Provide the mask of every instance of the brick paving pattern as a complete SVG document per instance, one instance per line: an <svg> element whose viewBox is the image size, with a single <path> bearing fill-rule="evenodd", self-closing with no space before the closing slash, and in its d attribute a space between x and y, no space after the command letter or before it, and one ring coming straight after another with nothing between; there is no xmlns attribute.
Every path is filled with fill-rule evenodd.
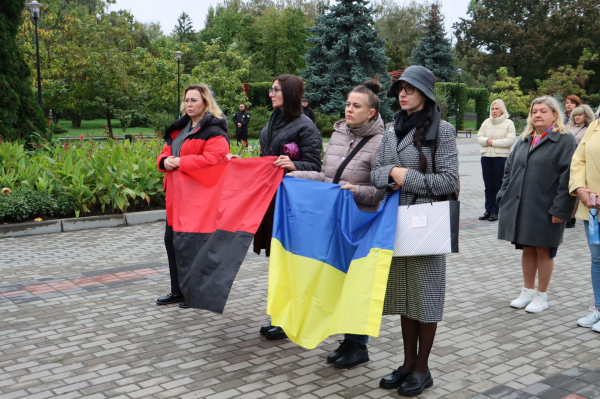
<svg viewBox="0 0 600 399"><path fill-rule="evenodd" d="M380 337L371 339L369 347L371 361L352 370L339 370L325 363L326 354L337 347L337 337L330 338L314 350L305 350L288 341L266 341L257 331L266 320L268 258L249 253L234 284L224 314L154 305L155 298L169 291L167 262L162 240L164 224L153 224L4 239L0 240L0 399L13 398L293 398L365 398L398 397L397 392L378 388L379 379L399 365L403 357L399 316L384 316ZM507 306L521 288L520 253L508 243L496 240L496 223L477 221L483 210L483 185L477 145L473 139L460 139L461 205L460 254L448 256L447 294L444 321L440 324L430 363L435 385L419 398L575 398L600 399L600 335L575 324L593 302L588 251L581 223L567 232L558 252L554 274L549 291L550 308L537 316Z"/></svg>

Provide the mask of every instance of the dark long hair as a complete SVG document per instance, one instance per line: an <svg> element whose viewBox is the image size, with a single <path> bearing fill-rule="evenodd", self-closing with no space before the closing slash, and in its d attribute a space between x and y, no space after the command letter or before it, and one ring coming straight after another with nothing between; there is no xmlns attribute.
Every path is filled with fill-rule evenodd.
<svg viewBox="0 0 600 399"><path fill-rule="evenodd" d="M295 75L288 74L284 74L273 79L273 82L278 81L281 87L283 98L283 114L289 123L301 115L302 109L301 101L303 94L303 82L301 78Z"/></svg>
<svg viewBox="0 0 600 399"><path fill-rule="evenodd" d="M422 150L422 145L427 131L433 122L434 114L436 103L429 99L427 99L424 106L424 110L422 118L418 123L416 127L416 130L413 136L413 142L419 153L419 168L422 172L426 172L428 165L427 159L424 154Z"/></svg>

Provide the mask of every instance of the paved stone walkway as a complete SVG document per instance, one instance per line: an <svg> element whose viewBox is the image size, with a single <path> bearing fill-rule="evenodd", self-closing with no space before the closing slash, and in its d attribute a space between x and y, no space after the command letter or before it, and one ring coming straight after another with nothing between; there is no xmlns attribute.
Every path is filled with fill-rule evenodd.
<svg viewBox="0 0 600 399"><path fill-rule="evenodd" d="M314 350L305 350L286 340L270 342L258 335L258 328L265 320L268 259L249 253L236 279L224 314L155 306L154 299L169 291L167 262L162 240L163 224L154 224L5 239L0 239L0 398L263 398L364 398L399 397L395 392L378 388L378 380L400 364L402 357L401 330L398 316L385 316L380 337L370 340L370 362L347 372L326 364L324 356L338 345L334 336ZM507 306L521 289L520 252L496 238L496 224L476 220L483 210L483 186L477 145L473 139L460 139L461 211L460 253L448 257L448 286L444 321L440 324L430 363L435 385L420 398L562 398L573 393L589 399L600 399L600 335L576 325L576 319L586 314L587 307L593 304L589 272L589 255L581 224L565 233L565 242L559 249L549 295L550 309L536 316Z"/></svg>

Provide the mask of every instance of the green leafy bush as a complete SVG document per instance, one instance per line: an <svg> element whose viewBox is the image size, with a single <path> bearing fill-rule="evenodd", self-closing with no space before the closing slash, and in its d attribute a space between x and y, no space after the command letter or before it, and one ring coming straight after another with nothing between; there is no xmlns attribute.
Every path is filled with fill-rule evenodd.
<svg viewBox="0 0 600 399"><path fill-rule="evenodd" d="M249 83L249 89L248 98L253 108L258 106L262 107L271 105L271 103L268 92L272 85L272 82L258 82L254 83Z"/></svg>
<svg viewBox="0 0 600 399"><path fill-rule="evenodd" d="M131 142L127 141L118 142L110 140L106 142L76 141L64 144L47 144L38 151L26 152L23 145L17 142L0 144L0 186L14 190L22 188L53 195L57 207L39 205L51 201L42 194L30 194L24 199L29 210L21 203L18 196L13 199L10 213L14 219L23 219L26 212L49 215L53 212L69 213L74 211L77 216L91 211L94 207L99 206L104 211L108 205L111 211L125 212L129 209L165 203L162 182L163 174L156 168L156 159L163 145L161 140Z"/></svg>
<svg viewBox="0 0 600 399"><path fill-rule="evenodd" d="M249 138L253 138L256 139L260 138L260 133L263 127L267 125L272 112L272 106L259 106L257 107L252 107L247 111L250 115L250 122L248 128ZM235 138L235 127L231 133Z"/></svg>
<svg viewBox="0 0 600 399"><path fill-rule="evenodd" d="M152 128L156 132L159 137L163 136L166 129L172 124L176 117L164 111L160 112L157 112L150 115L148 119L148 126Z"/></svg>
<svg viewBox="0 0 600 399"><path fill-rule="evenodd" d="M334 131L334 123L340 120L340 117L336 115L332 115L322 114L315 111L315 123L319 131L323 137L331 137Z"/></svg>
<svg viewBox="0 0 600 399"><path fill-rule="evenodd" d="M62 193L51 193L47 191L36 190L26 187L22 187L13 191L9 195L0 195L0 221L9 220L14 220L18 221L30 218L41 217L50 217L58 215L63 215L72 214L76 208L76 204L74 199Z"/></svg>

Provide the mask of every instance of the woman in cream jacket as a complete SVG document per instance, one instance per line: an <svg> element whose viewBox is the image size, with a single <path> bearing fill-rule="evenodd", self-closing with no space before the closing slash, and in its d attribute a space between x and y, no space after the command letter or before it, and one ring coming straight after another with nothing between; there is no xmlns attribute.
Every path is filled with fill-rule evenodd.
<svg viewBox="0 0 600 399"><path fill-rule="evenodd" d="M510 119L504 103L502 99L497 99L491 103L490 112L490 117L484 121L479 130L477 136L477 141L481 148L481 162L483 175L485 186L485 212L478 220L487 220L492 222L498 220L499 205L496 200L496 196L502 185L505 163L516 136L514 123Z"/></svg>
<svg viewBox="0 0 600 399"><path fill-rule="evenodd" d="M584 228L591 255L591 278L594 297L594 306L590 306L590 313L577 321L579 326L590 328L596 332L600 332L600 244L591 244L589 237L589 222L598 223L598 220L590 221L589 212L591 208L598 208L600 200L596 200L596 206L590 199L590 194L598 195L600 191L600 121L596 120L590 124L573 157L571 163L569 190L571 194L578 197L581 203L576 213L577 218L584 220Z"/></svg>

